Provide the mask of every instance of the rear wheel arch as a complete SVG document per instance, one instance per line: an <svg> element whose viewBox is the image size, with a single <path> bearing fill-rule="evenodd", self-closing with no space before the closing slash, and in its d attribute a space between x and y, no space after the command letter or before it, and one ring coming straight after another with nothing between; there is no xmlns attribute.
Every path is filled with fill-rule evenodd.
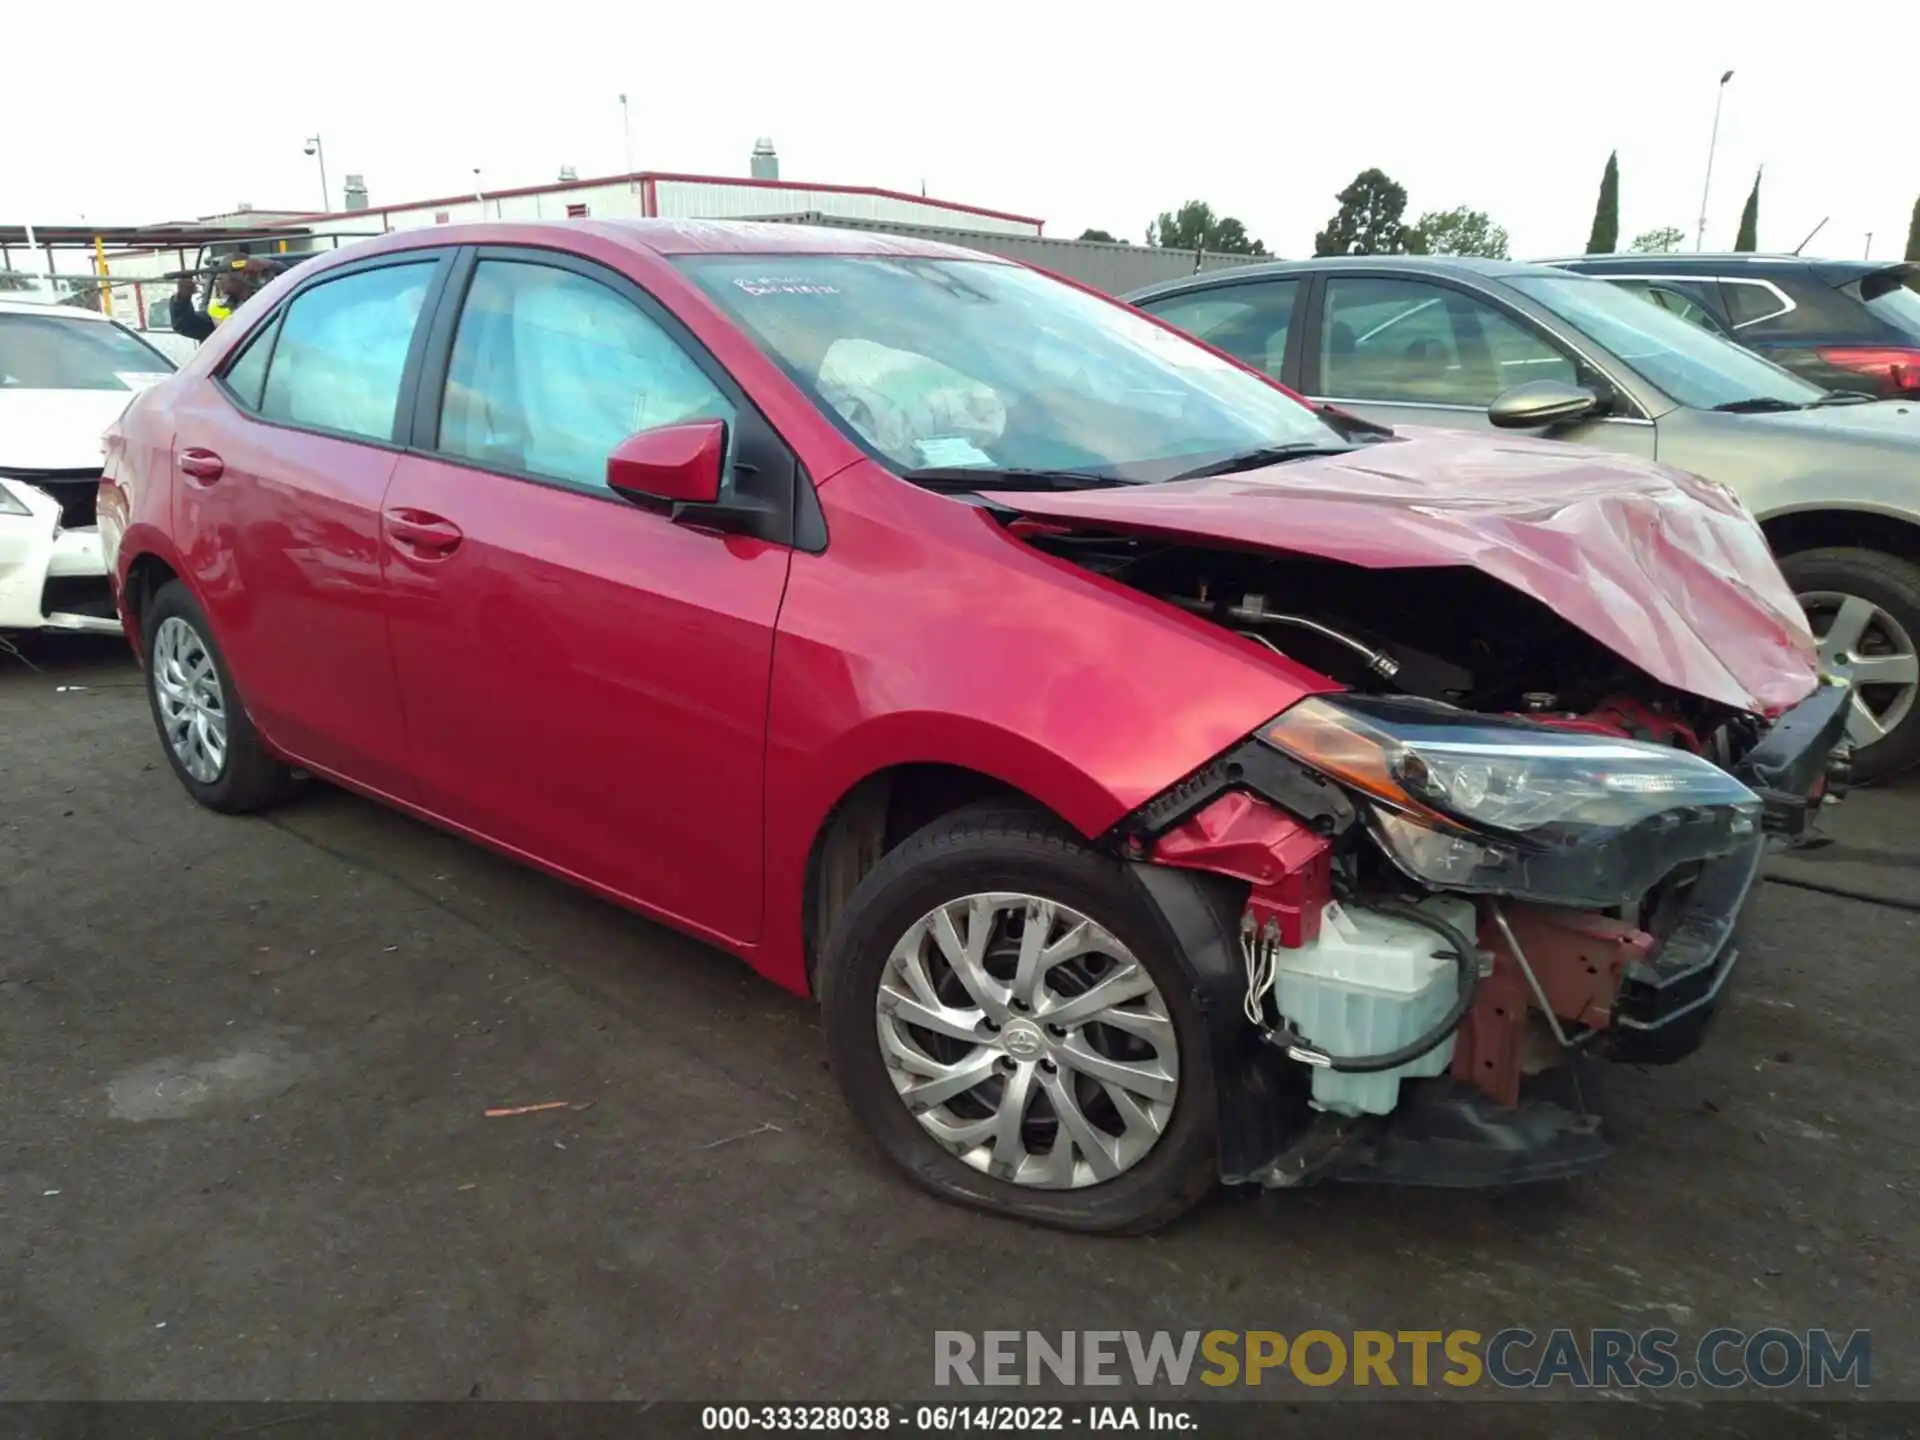
<svg viewBox="0 0 1920 1440"><path fill-rule="evenodd" d="M127 617L130 634L134 637L144 637L144 625L147 608L164 585L180 578L174 567L156 553L150 551L137 554L128 565L120 601ZM139 638L138 642L144 650L144 638Z"/></svg>

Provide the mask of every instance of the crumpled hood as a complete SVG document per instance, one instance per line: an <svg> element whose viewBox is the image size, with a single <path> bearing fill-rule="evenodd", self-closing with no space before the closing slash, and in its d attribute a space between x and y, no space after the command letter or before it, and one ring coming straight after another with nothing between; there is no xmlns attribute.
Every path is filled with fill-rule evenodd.
<svg viewBox="0 0 1920 1440"><path fill-rule="evenodd" d="M1034 517L1232 542L1381 569L1472 566L1539 600L1621 656L1678 689L1745 710L1773 714L1803 699L1818 683L1813 636L1757 525L1724 488L1649 462L1555 442L1406 427L1392 440L1352 451L1199 480L1076 492L986 492L994 502Z"/></svg>
<svg viewBox="0 0 1920 1440"><path fill-rule="evenodd" d="M76 470L102 466L102 435L133 399L137 388L106 390L50 390L7 386L0 389L0 470Z"/></svg>

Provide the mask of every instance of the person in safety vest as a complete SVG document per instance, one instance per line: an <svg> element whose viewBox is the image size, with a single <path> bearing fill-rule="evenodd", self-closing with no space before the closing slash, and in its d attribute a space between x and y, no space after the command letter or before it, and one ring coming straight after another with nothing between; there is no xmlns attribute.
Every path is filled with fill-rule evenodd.
<svg viewBox="0 0 1920 1440"><path fill-rule="evenodd" d="M199 312L194 307L194 278L190 275L182 276L170 304L172 328L175 332L201 342L213 333L214 329L243 304L267 277L267 266L249 260L245 268L224 273L216 279L207 309Z"/></svg>

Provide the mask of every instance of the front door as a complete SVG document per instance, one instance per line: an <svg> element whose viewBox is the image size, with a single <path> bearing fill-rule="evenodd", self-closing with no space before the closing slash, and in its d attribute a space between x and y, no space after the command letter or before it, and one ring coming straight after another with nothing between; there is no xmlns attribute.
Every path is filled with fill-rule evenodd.
<svg viewBox="0 0 1920 1440"><path fill-rule="evenodd" d="M422 805L446 819L552 867L723 938L747 943L759 938L765 722L773 637L791 552L785 545L695 530L613 493L605 484L607 455L632 432L691 418L727 420L732 462L763 475L791 457L725 377L660 308L623 278L543 252L479 251L451 339L437 416L423 419L423 452L401 459L385 499L382 562L389 589L393 650Z"/></svg>
<svg viewBox="0 0 1920 1440"><path fill-rule="evenodd" d="M388 647L379 553L381 505L400 452L395 442L418 317L435 287L441 257L413 255L334 274L298 292L259 328L214 379L194 383L176 407L174 524L193 585L247 700L251 717L270 741L303 763L392 796L408 797L406 740Z"/></svg>
<svg viewBox="0 0 1920 1440"><path fill-rule="evenodd" d="M1324 278L1318 328L1307 348L1304 382L1313 397L1383 424L1473 429L1491 428L1486 409L1504 391L1528 381L1555 380L1571 384L1594 384L1582 362L1526 317L1467 289L1424 279L1342 273ZM1603 418L1533 433L1651 458L1655 452L1655 428L1640 419Z"/></svg>

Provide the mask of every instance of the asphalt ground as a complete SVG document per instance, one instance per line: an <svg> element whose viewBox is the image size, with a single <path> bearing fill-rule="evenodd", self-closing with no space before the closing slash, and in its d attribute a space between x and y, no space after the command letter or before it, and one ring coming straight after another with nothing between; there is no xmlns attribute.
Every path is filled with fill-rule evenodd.
<svg viewBox="0 0 1920 1440"><path fill-rule="evenodd" d="M1328 1186L1273 1196L1223 1194L1157 1237L1103 1242L1027 1228L943 1206L896 1177L854 1127L831 1084L813 1010L719 953L352 795L321 786L267 817L228 819L194 807L162 761L137 671L117 643L61 636L0 659L0 1399L859 1399L932 1397L935 1330L1477 1329L1871 1329L1871 1400L1738 1408L1689 1394L1676 1433L1904 1433L1907 1411L1872 1399L1920 1399L1920 1177L1914 1147L1920 913L1777 883L1766 884L1728 1005L1702 1053L1674 1068L1606 1067L1604 1104L1618 1149L1600 1176L1498 1195ZM1920 786L1856 792L1828 823L1835 843L1780 863L1780 875L1913 904L1920 894ZM1499 1423L1539 1434L1613 1433L1621 1404L1506 1404ZM1256 1397L1312 1408L1324 1396L1282 1378ZM486 1109L555 1102L568 1107L490 1119Z"/></svg>

